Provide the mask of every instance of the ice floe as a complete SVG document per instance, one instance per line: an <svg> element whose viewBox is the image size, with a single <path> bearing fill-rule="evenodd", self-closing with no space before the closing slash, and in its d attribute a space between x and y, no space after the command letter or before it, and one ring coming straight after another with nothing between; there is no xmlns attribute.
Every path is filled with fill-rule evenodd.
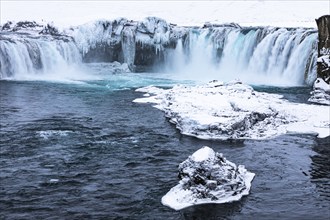
<svg viewBox="0 0 330 220"><path fill-rule="evenodd" d="M214 152L214 150L204 145L204 147L198 150L179 165L179 176L180 180L179 184L174 187L164 196L163 196L161 201L163 205L179 210L194 205L212 203L225 203L240 200L244 195L248 195L251 187L251 183L255 175L255 174L247 171L243 165L237 165L227 160L222 154Z"/></svg>
<svg viewBox="0 0 330 220"><path fill-rule="evenodd" d="M190 86L178 85L169 90L157 88L151 86L138 89L136 91L147 93L149 97L135 99L134 102L141 103L155 103L155 107L165 112L165 116L169 118L183 134L197 137L203 139L262 139L269 138L288 133L307 133L318 134L318 137L325 137L330 135L330 108L326 106L297 103L293 103L283 99L281 95L258 92L251 87L240 82L235 82L223 84L215 81L206 85Z"/></svg>

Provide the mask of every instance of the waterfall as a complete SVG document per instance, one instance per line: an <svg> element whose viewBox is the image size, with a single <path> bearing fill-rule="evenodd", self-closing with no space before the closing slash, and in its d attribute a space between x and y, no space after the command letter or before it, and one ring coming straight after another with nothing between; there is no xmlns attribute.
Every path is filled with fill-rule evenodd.
<svg viewBox="0 0 330 220"><path fill-rule="evenodd" d="M316 76L315 60L316 52L317 34L315 30L305 29L268 28L247 28L225 27L215 27L217 28L195 29L190 30L189 35L185 43L187 53L186 54L188 61L181 66L177 68L185 77L190 76L198 79L203 77L206 80L216 79L223 80L227 80L240 79L246 82L254 84L281 85L295 85L312 84ZM174 54L177 56L182 53L182 48L176 48Z"/></svg>
<svg viewBox="0 0 330 220"><path fill-rule="evenodd" d="M32 38L18 39L12 38L14 39L0 40L0 78L21 78L26 76L47 74L61 68L77 63L77 64L81 62L81 56L74 42L70 41L67 42L62 40L51 40L39 38Z"/></svg>
<svg viewBox="0 0 330 220"><path fill-rule="evenodd" d="M132 71L149 71L156 68L161 71L165 69L180 78L187 79L194 79L207 81L215 79L226 81L238 79L251 84L282 85L294 86L307 84L311 85L316 78L317 34L317 30L303 28L241 27L236 24L228 24L215 26L210 24L203 27L180 27L168 23L162 19L150 17L141 22L130 21L123 18L112 21L100 20L66 30L62 33L49 34L45 35L40 31L25 29L18 33L15 28L8 29L6 24L0 33L0 78L14 78L32 75L40 75L49 73L60 68L83 62L126 62ZM34 28L42 26L33 23Z"/></svg>
<svg viewBox="0 0 330 220"><path fill-rule="evenodd" d="M121 42L123 54L124 56L124 62L126 63L130 66L134 65L135 55L136 48L135 45L135 34L134 30L130 27L125 27L123 30L123 34Z"/></svg>

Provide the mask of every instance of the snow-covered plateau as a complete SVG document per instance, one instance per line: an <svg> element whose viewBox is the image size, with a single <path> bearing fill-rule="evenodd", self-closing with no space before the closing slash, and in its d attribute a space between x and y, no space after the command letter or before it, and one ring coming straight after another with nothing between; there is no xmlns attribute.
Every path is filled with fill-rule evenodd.
<svg viewBox="0 0 330 220"><path fill-rule="evenodd" d="M204 147L198 150L179 165L179 176L180 180L179 184L174 187L164 196L163 196L161 201L163 205L179 210L194 205L212 203L225 203L239 200L243 195L248 195L251 187L251 183L255 175L255 174L247 171L244 166L235 164L225 159L222 154L214 152L214 150L204 145Z"/></svg>
<svg viewBox="0 0 330 220"><path fill-rule="evenodd" d="M133 100L137 103L151 103L156 104L155 107L165 112L165 116L169 118L183 134L193 136L202 139L262 139L269 138L288 133L305 133L316 134L321 138L326 137L330 135L330 108L326 106L288 102L281 95L265 93L256 91L250 86L237 81L224 84L218 81L214 81L204 85L193 86L177 85L170 89L162 89L151 86L138 89L136 91L146 93L145 97Z"/></svg>

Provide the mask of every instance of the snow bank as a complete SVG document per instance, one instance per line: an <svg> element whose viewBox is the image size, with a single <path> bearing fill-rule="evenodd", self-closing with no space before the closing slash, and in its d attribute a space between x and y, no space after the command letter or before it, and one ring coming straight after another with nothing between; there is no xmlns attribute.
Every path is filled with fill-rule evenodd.
<svg viewBox="0 0 330 220"><path fill-rule="evenodd" d="M237 165L225 159L222 154L214 152L211 148L205 146L198 150L179 165L179 176L180 180L179 184L174 187L164 196L163 196L161 201L163 205L179 210L194 205L212 203L225 203L240 200L243 195L248 195L251 187L251 183L255 175L255 174L247 171L243 165Z"/></svg>
<svg viewBox="0 0 330 220"><path fill-rule="evenodd" d="M155 107L165 112L165 116L169 118L183 134L197 137L203 139L263 139L272 137L287 133L309 133L318 134L318 137L325 137L330 135L330 123L329 118L330 112L330 108L323 106L293 103L283 99L281 95L271 94L254 91L252 87L238 82L224 84L213 82L206 85L196 86L188 86L178 85L169 90L165 90L152 87L148 87L137 89L137 91L152 94L151 96L134 100L134 102L143 103L155 103Z"/></svg>
<svg viewBox="0 0 330 220"><path fill-rule="evenodd" d="M309 102L326 105L330 105L330 85L326 83L323 79L319 78L318 77L314 83L313 90L311 93L311 97L308 100Z"/></svg>

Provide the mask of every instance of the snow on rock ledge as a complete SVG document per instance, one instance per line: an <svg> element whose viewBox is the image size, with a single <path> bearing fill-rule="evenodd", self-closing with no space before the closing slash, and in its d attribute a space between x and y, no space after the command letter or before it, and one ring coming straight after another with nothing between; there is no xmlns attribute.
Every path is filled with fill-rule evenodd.
<svg viewBox="0 0 330 220"><path fill-rule="evenodd" d="M222 154L214 152L214 150L206 146L197 151L186 160L179 165L179 176L180 180L179 184L172 188L166 195L162 197L162 204L169 207L178 210L194 205L210 203L225 203L240 200L243 195L248 195L251 187L251 183L255 175L255 174L247 171L243 165L237 165L225 159Z"/></svg>
<svg viewBox="0 0 330 220"><path fill-rule="evenodd" d="M330 85L326 83L323 79L319 78L318 77L314 83L313 90L311 93L311 96L308 101L314 103L326 105L330 105Z"/></svg>
<svg viewBox="0 0 330 220"><path fill-rule="evenodd" d="M224 84L213 82L206 85L196 86L188 86L178 85L168 90L161 89L153 87L148 87L137 89L137 91L154 95L134 100L134 102L143 103L156 103L155 107L165 112L165 116L169 118L170 122L174 123L181 133L203 139L263 139L272 137L290 132L297 133L307 133L318 134L318 137L325 137L330 135L330 124L329 120L330 110L327 106L312 105L293 103L283 99L281 95L271 94L254 91L252 87L238 82Z"/></svg>

